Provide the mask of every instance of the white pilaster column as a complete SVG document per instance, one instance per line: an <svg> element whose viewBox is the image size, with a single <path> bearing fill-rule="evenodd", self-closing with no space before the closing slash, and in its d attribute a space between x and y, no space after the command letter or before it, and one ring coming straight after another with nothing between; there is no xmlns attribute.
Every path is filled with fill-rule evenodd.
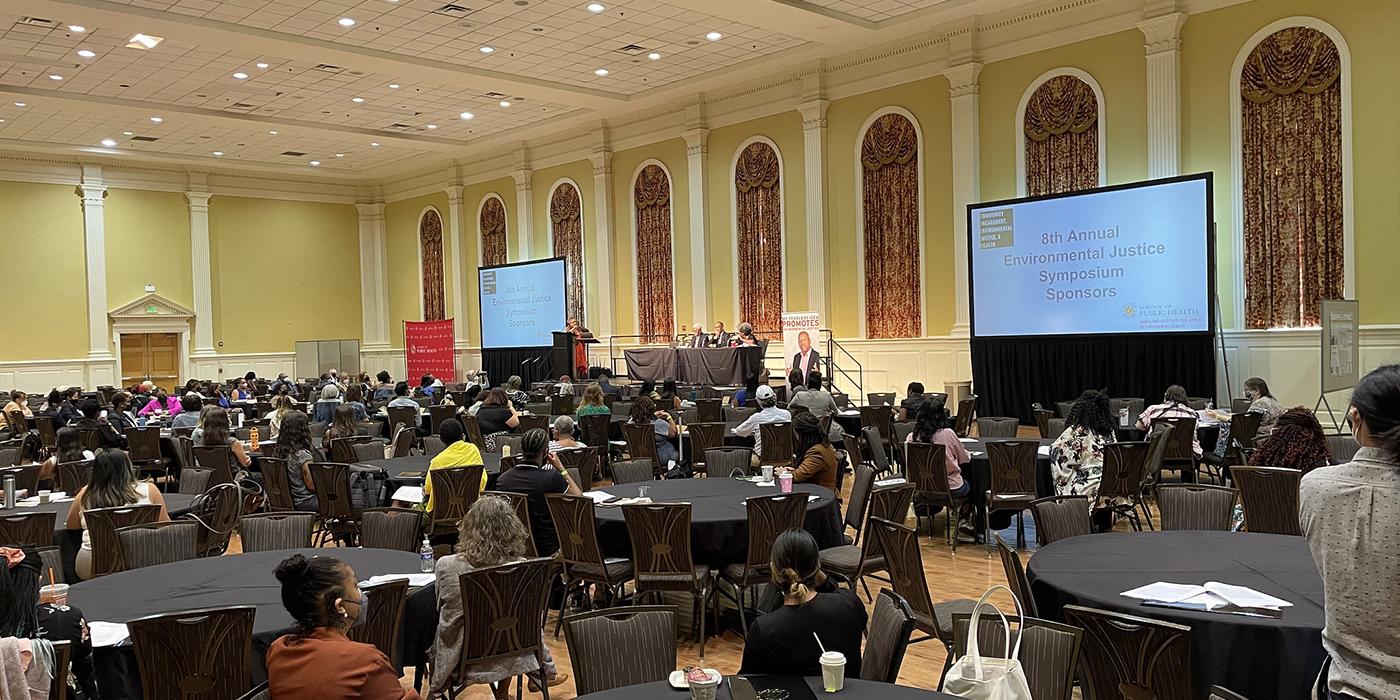
<svg viewBox="0 0 1400 700"><path fill-rule="evenodd" d="M109 327L107 315L107 284L106 279L104 201L106 191L100 167L84 165L82 169L82 179L78 189L83 210L85 249L89 349L87 355L89 361L110 362L114 360L109 344ZM89 367L89 378L102 374Z"/></svg>
<svg viewBox="0 0 1400 700"><path fill-rule="evenodd" d="M612 154L604 136L601 140L603 150L595 150L591 156L594 185L593 211L594 215L593 236L597 263L591 268L589 278L592 283L598 303L590 311L591 318L588 323L597 337L614 334L613 315L613 273L612 244L613 220L612 193L613 179L611 162Z"/></svg>
<svg viewBox="0 0 1400 700"><path fill-rule="evenodd" d="M447 187L449 228L451 244L451 263L450 268L453 282L453 307L455 344L460 350L468 344L467 301L467 285L463 270L464 240L463 185L452 185Z"/></svg>
<svg viewBox="0 0 1400 700"><path fill-rule="evenodd" d="M709 266L705 246L707 235L707 183L708 141L709 128L692 128L683 133L687 147L689 228L690 234L690 258L688 266L692 274L693 317L711 322L708 304L708 289L711 282L708 273ZM678 309L675 321L680 321ZM742 319L735 319L735 326Z"/></svg>
<svg viewBox="0 0 1400 700"><path fill-rule="evenodd" d="M385 203L357 203L361 284L363 350L383 350L389 348L387 313Z"/></svg>
<svg viewBox="0 0 1400 700"><path fill-rule="evenodd" d="M1148 174L1150 178L1170 177L1180 173L1180 30L1187 18L1186 13L1174 12L1145 20L1136 26L1144 33L1147 70Z"/></svg>
<svg viewBox="0 0 1400 700"><path fill-rule="evenodd" d="M533 169L523 168L511 172L515 183L517 220L515 228L517 236L517 255L514 259L518 261L531 259L531 238L533 221L532 186Z"/></svg>
<svg viewBox="0 0 1400 700"><path fill-rule="evenodd" d="M213 336L212 285L210 278L211 262L208 204L211 194L204 191L190 191L185 193L187 201L190 221L190 234L194 312L194 345L191 357L211 357L216 355Z"/></svg>
<svg viewBox="0 0 1400 700"><path fill-rule="evenodd" d="M816 99L805 102L800 106L803 122L804 144L806 248L809 286L809 297L822 322L829 327L826 258L826 238L827 230L825 205L826 201L825 188L827 128L826 111L830 101L823 99Z"/></svg>
<svg viewBox="0 0 1400 700"><path fill-rule="evenodd" d="M979 106L979 79L982 63L972 62L951 67L943 72L950 84L952 146L951 157L953 213L953 242L952 263L955 285L954 299L955 322L950 334L956 337L967 337L969 332L968 236L966 207L980 200Z"/></svg>

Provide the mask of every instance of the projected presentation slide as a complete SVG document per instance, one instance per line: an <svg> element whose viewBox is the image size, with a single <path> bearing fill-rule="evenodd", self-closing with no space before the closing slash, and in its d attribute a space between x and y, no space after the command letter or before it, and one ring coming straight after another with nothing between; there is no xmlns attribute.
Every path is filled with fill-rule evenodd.
<svg viewBox="0 0 1400 700"><path fill-rule="evenodd" d="M540 261L479 269L479 296L482 344L484 348L546 347L552 345L552 331L563 330L566 322L565 264L563 259L549 259Z"/></svg>
<svg viewBox="0 0 1400 700"><path fill-rule="evenodd" d="M1069 196L974 205L969 210L973 334L980 336L1017 336L1210 331L1209 176L1197 177Z"/></svg>

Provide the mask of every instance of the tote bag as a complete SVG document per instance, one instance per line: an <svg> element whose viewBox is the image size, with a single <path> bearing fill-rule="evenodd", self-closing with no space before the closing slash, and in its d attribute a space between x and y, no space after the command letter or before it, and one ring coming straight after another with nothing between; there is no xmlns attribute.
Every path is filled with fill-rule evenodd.
<svg viewBox="0 0 1400 700"><path fill-rule="evenodd" d="M1019 602L1006 586L997 585L987 590L975 606L970 620L966 653L953 664L945 676L942 691L971 700L1033 700L1023 669L1018 661L1021 638L1019 634L1007 657L984 657L980 654L978 635L981 612L984 607L990 608L1001 620L1004 632L1003 640L1011 640L1010 625L1002 612L987 601L993 592L1001 590L1011 594L1016 606L1017 618L1022 617Z"/></svg>

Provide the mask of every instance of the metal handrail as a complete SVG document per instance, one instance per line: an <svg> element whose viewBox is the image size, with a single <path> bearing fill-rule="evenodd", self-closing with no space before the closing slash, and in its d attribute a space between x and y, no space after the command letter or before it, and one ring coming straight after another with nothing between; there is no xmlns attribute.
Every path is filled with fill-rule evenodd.
<svg viewBox="0 0 1400 700"><path fill-rule="evenodd" d="M864 397L863 390L863 365L835 339L834 333L829 329L821 329L820 332L826 336L827 352L823 359L827 366L827 378L829 385L833 390L837 387L836 380L836 373L839 372L842 377L855 384L856 392L844 392L855 397L857 402L863 401ZM851 373L835 362L838 349L855 367L856 377L852 377Z"/></svg>

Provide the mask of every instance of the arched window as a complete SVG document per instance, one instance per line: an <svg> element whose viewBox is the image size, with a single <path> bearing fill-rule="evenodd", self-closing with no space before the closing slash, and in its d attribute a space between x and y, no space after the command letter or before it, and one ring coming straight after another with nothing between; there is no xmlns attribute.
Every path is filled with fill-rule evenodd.
<svg viewBox="0 0 1400 700"><path fill-rule="evenodd" d="M443 259L442 218L436 209L429 208L420 216L419 235L421 271L423 320L428 321L445 319Z"/></svg>
<svg viewBox="0 0 1400 700"><path fill-rule="evenodd" d="M1242 231L1245 327L1250 328L1314 326L1319 324L1319 300L1345 296L1345 234L1343 112L1343 58L1338 46L1324 32L1305 26L1291 26L1268 35L1251 50L1241 67L1238 88L1241 97L1240 142L1243 222Z"/></svg>
<svg viewBox="0 0 1400 700"><path fill-rule="evenodd" d="M673 335L674 323L671 187L669 177L665 169L656 164L648 164L639 171L634 182L635 236L637 287L638 328L644 342L665 342Z"/></svg>
<svg viewBox="0 0 1400 700"><path fill-rule="evenodd" d="M1035 196L1095 188L1102 184L1102 107L1097 89L1088 75L1078 71L1063 69L1049 73L1025 98L1019 117L1023 137L1022 164L1025 196Z"/></svg>
<svg viewBox="0 0 1400 700"><path fill-rule="evenodd" d="M865 325L867 338L908 338L922 335L921 272L921 235L919 154L920 138L915 124L902 113L891 112L879 116L870 123L862 138L860 156L862 179L861 206L862 210Z"/></svg>
<svg viewBox="0 0 1400 700"><path fill-rule="evenodd" d="M583 265L584 261L581 198L578 190L571 182L563 181L555 188L550 197L550 214L553 256L565 258L567 275L567 304L568 314L582 325L584 321L584 278Z"/></svg>
<svg viewBox="0 0 1400 700"><path fill-rule="evenodd" d="M490 194L482 203L479 213L479 224L481 240L481 266L501 265L507 263L507 224L505 207L500 198Z"/></svg>
<svg viewBox="0 0 1400 700"><path fill-rule="evenodd" d="M739 152L734 164L737 268L740 312L739 319L750 323L756 330L773 331L780 329L783 306L783 224L781 206L781 167L777 152L770 143L760 140L749 144Z"/></svg>

